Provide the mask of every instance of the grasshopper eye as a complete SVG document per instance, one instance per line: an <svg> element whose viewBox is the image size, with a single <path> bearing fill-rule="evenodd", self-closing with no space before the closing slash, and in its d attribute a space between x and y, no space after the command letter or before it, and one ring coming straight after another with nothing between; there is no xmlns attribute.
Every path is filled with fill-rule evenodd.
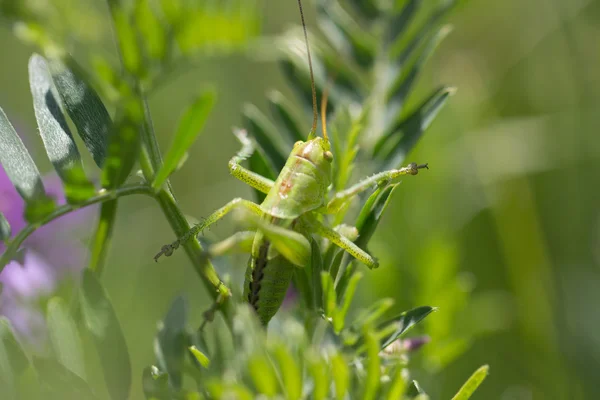
<svg viewBox="0 0 600 400"><path fill-rule="evenodd" d="M333 161L333 154L329 151L325 151L323 155L325 159L329 162Z"/></svg>
<svg viewBox="0 0 600 400"><path fill-rule="evenodd" d="M304 142L300 141L298 141L294 143L294 147L296 147Z"/></svg>

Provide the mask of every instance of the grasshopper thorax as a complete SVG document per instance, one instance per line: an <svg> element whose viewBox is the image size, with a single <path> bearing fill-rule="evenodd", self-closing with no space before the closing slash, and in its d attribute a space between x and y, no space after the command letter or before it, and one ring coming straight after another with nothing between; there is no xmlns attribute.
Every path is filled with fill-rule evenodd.
<svg viewBox="0 0 600 400"><path fill-rule="evenodd" d="M329 142L321 137L317 137L306 141L300 141L296 143L285 165L281 171L273 187L260 207L265 213L277 218L286 219L294 219L305 213L309 212L324 205L328 188L331 182L331 174L333 157L329 149Z"/></svg>

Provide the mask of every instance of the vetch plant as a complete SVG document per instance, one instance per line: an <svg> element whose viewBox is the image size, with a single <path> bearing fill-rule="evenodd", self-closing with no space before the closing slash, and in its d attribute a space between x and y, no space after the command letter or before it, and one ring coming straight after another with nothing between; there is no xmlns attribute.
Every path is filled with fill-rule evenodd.
<svg viewBox="0 0 600 400"><path fill-rule="evenodd" d="M0 226L5 248L0 261L0 270L17 259L28 237L51 221L98 203L99 218L91 244L89 265L84 269L78 290L71 298L55 297L48 302L46 316L50 351L42 355L21 344L6 319L0 324L0 379L9 397L26 394L36 398L129 398L132 376L141 376L144 395L153 399L185 398L250 399L258 396L325 399L428 398L409 372L409 356L427 341L421 337L405 338L406 332L436 310L427 304L390 317L393 300L384 299L351 312L355 292L362 275L354 258L374 268L377 264L366 248L398 187L395 179L426 167L415 164L398 168L454 90L443 86L435 91L413 111L403 108L424 62L449 29L439 24L456 2L442 0L419 11L421 1L317 1L319 25L330 41L324 42L308 34L313 53L314 79L303 31L292 30L277 40L283 70L305 109L313 109L313 126L308 137L292 101L275 92L269 98L275 126L251 104L244 109L244 130L234 130L243 147L230 164L232 174L253 186L258 203L298 186L294 196L307 195L298 212L284 215L285 227L264 219L274 208L255 213L264 218L245 218L250 230L236 233L228 239L202 247L195 235L240 203L256 210L250 201L235 201L192 230L175 198L168 178L181 167L186 153L205 123L216 98L212 91L203 91L184 113L169 149L163 158L156 139L146 96L165 83L178 65L193 63L194 57L241 50L257 32L258 19L254 2L238 0L211 2L138 0L133 2L107 1L121 62L116 69L100 57L93 60L100 78L95 80L66 52L67 37L34 9L4 7L5 14L18 24L20 36L38 45L44 54L30 57L29 72L35 115L46 152L63 184L66 204L58 205L47 190L36 165L4 113L0 110L0 162L25 205L23 215L28 224L11 235L9 220L0 214ZM159 326L154 347L156 363L142 371L132 371L126 337L101 278L121 197L143 195L155 199L179 240L162 248L166 256L181 245L214 301L200 329L192 330L188 323L188 305L183 297L176 298ZM243 294L223 283L209 259L237 247L252 253ZM280 174L291 150L290 160L307 157L312 164L299 172L315 175L321 168L326 174L318 179L291 180ZM71 122L100 171L98 189L86 171L67 119ZM273 318L268 334L264 328L278 310L291 279L298 294L298 306ZM84 341L93 345L104 382L100 388L91 378ZM488 374L484 366L467 381L455 398L467 399ZM321 100L322 137L316 137L317 98ZM375 175L354 184L357 166ZM138 162L142 179L129 179ZM222 317L211 324L216 310Z"/></svg>

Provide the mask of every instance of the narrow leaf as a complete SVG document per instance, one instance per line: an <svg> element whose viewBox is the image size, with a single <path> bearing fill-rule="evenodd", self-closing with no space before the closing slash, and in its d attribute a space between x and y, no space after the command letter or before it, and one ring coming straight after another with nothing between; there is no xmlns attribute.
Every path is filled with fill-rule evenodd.
<svg viewBox="0 0 600 400"><path fill-rule="evenodd" d="M17 377L26 369L29 364L27 358L13 332L10 322L4 317L0 317L0 387L4 388L3 393L7 398L16 398L16 390L15 385Z"/></svg>
<svg viewBox="0 0 600 400"><path fill-rule="evenodd" d="M46 318L47 318L48 331L51 343L58 361L69 370L81 378L85 380L86 376L84 361L84 355L80 336L76 326L63 300L55 296L48 302Z"/></svg>
<svg viewBox="0 0 600 400"><path fill-rule="evenodd" d="M170 148L166 155L163 166L156 175L152 186L156 189L161 187L172 173L177 169L182 159L201 131L214 104L216 95L214 91L204 91L185 112L181 119Z"/></svg>
<svg viewBox="0 0 600 400"><path fill-rule="evenodd" d="M168 374L159 370L156 366L151 366L144 368L142 375L142 386L144 394L147 399L154 399L167 400L172 398L172 393L169 387Z"/></svg>
<svg viewBox="0 0 600 400"><path fill-rule="evenodd" d="M288 348L282 345L278 345L275 350L275 356L279 365L279 370L282 376L283 384L287 399L292 400L300 399L302 394L302 376L301 371L296 361L293 357Z"/></svg>
<svg viewBox="0 0 600 400"><path fill-rule="evenodd" d="M484 365L476 370L460 389L456 395L451 400L468 400L485 379L489 372L489 365Z"/></svg>
<svg viewBox="0 0 600 400"><path fill-rule="evenodd" d="M346 398L346 393L348 392L350 384L350 371L348 366L348 362L344 359L343 355L339 353L335 353L331 358L331 368L333 379L335 386L335 396L336 400L341 400Z"/></svg>
<svg viewBox="0 0 600 400"><path fill-rule="evenodd" d="M308 356L307 363L308 372L309 372L313 380L314 388L312 394L314 400L324 400L328 398L329 389L331 384L329 369L329 363L317 355L311 352Z"/></svg>
<svg viewBox="0 0 600 400"><path fill-rule="evenodd" d="M54 209L54 201L46 195L44 187L38 170L36 166L23 143L10 123L4 111L0 107L0 163L21 197L25 200L26 204L25 217L29 222L34 222L42 217L46 215Z"/></svg>
<svg viewBox="0 0 600 400"><path fill-rule="evenodd" d="M313 298L315 303L314 305L316 310L323 308L323 288L321 278L321 273L323 270L323 261L318 242L313 238L311 240L311 278L313 290Z"/></svg>
<svg viewBox="0 0 600 400"><path fill-rule="evenodd" d="M2 212L0 212L0 241L1 241L5 242L9 240L11 236L11 228L9 223Z"/></svg>
<svg viewBox="0 0 600 400"><path fill-rule="evenodd" d="M66 65L57 59L49 62L50 68L55 85L62 99L63 103L81 138L97 165L102 168L107 153L109 132L112 123L109 115L98 95L91 86L86 83L83 72L73 59L69 58Z"/></svg>
<svg viewBox="0 0 600 400"><path fill-rule="evenodd" d="M279 123L279 126L283 127L286 134L289 140L289 144L292 144L298 141L304 141L306 138L306 133L301 127L292 111L294 107L287 101L284 95L277 91L273 91L269 96L269 104L271 108L271 113Z"/></svg>
<svg viewBox="0 0 600 400"><path fill-rule="evenodd" d="M126 70L130 73L137 76L142 76L145 69L140 47L137 38L137 34L134 23L133 16L126 11L124 6L116 2L110 2L110 9L116 33L122 59Z"/></svg>
<svg viewBox="0 0 600 400"><path fill-rule="evenodd" d="M173 302L162 323L155 342L155 351L160 369L167 372L169 376L169 383L173 389L180 389L182 384L182 379L184 359L186 351L186 336L185 327L187 319L187 303L183 297L177 297Z"/></svg>
<svg viewBox="0 0 600 400"><path fill-rule="evenodd" d="M366 249L368 243L375 231L393 195L397 185L387 185L389 186L379 188L367 199L357 219L356 227L360 234L355 242L361 249Z"/></svg>
<svg viewBox="0 0 600 400"><path fill-rule="evenodd" d="M206 354L201 351L195 346L190 346L189 349L190 352L193 356L196 361L202 366L206 368L210 365L210 360Z"/></svg>
<svg viewBox="0 0 600 400"><path fill-rule="evenodd" d="M55 360L51 359L34 358L33 363L43 387L42 392L46 392L44 398L59 399L98 399L90 387L87 382Z"/></svg>
<svg viewBox="0 0 600 400"><path fill-rule="evenodd" d="M357 63L364 67L369 67L373 63L378 46L376 39L370 35L368 31L362 30L360 26L338 3L324 0L317 1L318 21L320 27L334 46L341 54L352 56Z"/></svg>
<svg viewBox="0 0 600 400"><path fill-rule="evenodd" d="M39 131L49 158L58 174L64 183L66 196L69 202L80 202L94 195L94 188L85 175L79 153L60 105L60 98L54 87L51 75L46 60L38 54L33 54L29 61L29 77L34 109Z"/></svg>
<svg viewBox="0 0 600 400"><path fill-rule="evenodd" d="M407 29L415 14L419 8L423 0L407 0L399 12L391 18L390 22L387 24L386 41L388 44L397 40L399 36L403 34Z"/></svg>
<svg viewBox="0 0 600 400"><path fill-rule="evenodd" d="M422 306L402 313L396 317L394 317L378 325L378 331L393 323L396 327L395 331L390 335L384 338L383 343L381 348L384 349L397 339L409 329L421 321L436 309L428 306Z"/></svg>
<svg viewBox="0 0 600 400"><path fill-rule="evenodd" d="M120 400L128 398L131 382L131 365L126 341L112 305L105 291L92 271L85 269L83 275L82 288L80 292L80 300L84 322L93 339L101 364L106 385L113 400Z"/></svg>
<svg viewBox="0 0 600 400"><path fill-rule="evenodd" d="M365 339L367 351L367 373L364 385L364 392L362 398L366 400L372 400L377 398L377 392L379 387L381 371L380 360L379 356L380 346L375 334L370 328L365 334Z"/></svg>
<svg viewBox="0 0 600 400"><path fill-rule="evenodd" d="M421 395L427 395L424 391L420 386L416 380L412 380L407 389L405 395L407 398L415 400L419 399Z"/></svg>
<svg viewBox="0 0 600 400"><path fill-rule="evenodd" d="M364 274L356 272L350 279L350 281L344 294L343 293L342 305L338 312L334 321L334 329L337 334L343 329L346 316L355 293L357 286L359 282L362 278Z"/></svg>
<svg viewBox="0 0 600 400"><path fill-rule="evenodd" d="M334 315L336 310L337 304L337 300L336 293L334 289L333 281L330 274L322 270L321 275L321 284L323 292L323 305L324 311L326 316L331 319Z"/></svg>
<svg viewBox="0 0 600 400"><path fill-rule="evenodd" d="M349 3L361 14L368 18L373 19L379 15L379 10L377 6L378 1L372 0L350 0Z"/></svg>
<svg viewBox="0 0 600 400"><path fill-rule="evenodd" d="M439 89L423 103L415 111L393 127L389 133L381 138L374 148L374 157L379 158L383 163L382 169L388 169L395 168L405 160L406 156L414 147L424 132L431 124L439 112L446 103L449 97L455 93L455 88L444 87Z"/></svg>
<svg viewBox="0 0 600 400"><path fill-rule="evenodd" d="M274 397L278 392L277 388L278 384L277 377L272 365L267 356L260 352L258 352L249 359L248 366L248 371L256 388L258 393L265 395L270 398Z"/></svg>
<svg viewBox="0 0 600 400"><path fill-rule="evenodd" d="M248 160L248 165L250 170L272 180L275 180L277 176L277 172L270 162L268 162L261 149L256 149L253 153ZM262 203L266 196L266 194L253 188L258 204Z"/></svg>
<svg viewBox="0 0 600 400"><path fill-rule="evenodd" d="M252 104L246 104L243 111L244 120L243 124L249 133L255 140L257 144L271 163L276 171L280 171L283 167L286 161L286 153L281 148L281 139L276 130L263 114Z"/></svg>
<svg viewBox="0 0 600 400"><path fill-rule="evenodd" d="M135 21L139 31L145 40L144 41L146 52L152 59L162 60L165 55L167 46L165 38L167 37L164 28L153 10L149 0L136 0L134 13Z"/></svg>

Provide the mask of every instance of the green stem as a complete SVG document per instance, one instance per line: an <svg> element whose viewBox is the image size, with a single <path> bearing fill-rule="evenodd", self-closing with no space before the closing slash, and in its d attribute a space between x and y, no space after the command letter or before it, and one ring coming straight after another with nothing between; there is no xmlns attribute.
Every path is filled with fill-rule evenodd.
<svg viewBox="0 0 600 400"><path fill-rule="evenodd" d="M101 276L112 235L116 215L118 200L112 200L103 203L101 207L100 216L92 244L91 254L89 268L97 274L97 278Z"/></svg>
<svg viewBox="0 0 600 400"><path fill-rule="evenodd" d="M137 194L143 194L155 198L155 194L151 187L144 185L127 185L113 191L102 191L97 195L81 203L75 204L67 204L57 208L53 212L46 216L35 224L30 224L20 231L14 239L10 241L5 251L0 258L0 272L14 257L22 243L33 233L39 228L62 216L81 208L100 203L126 196Z"/></svg>

